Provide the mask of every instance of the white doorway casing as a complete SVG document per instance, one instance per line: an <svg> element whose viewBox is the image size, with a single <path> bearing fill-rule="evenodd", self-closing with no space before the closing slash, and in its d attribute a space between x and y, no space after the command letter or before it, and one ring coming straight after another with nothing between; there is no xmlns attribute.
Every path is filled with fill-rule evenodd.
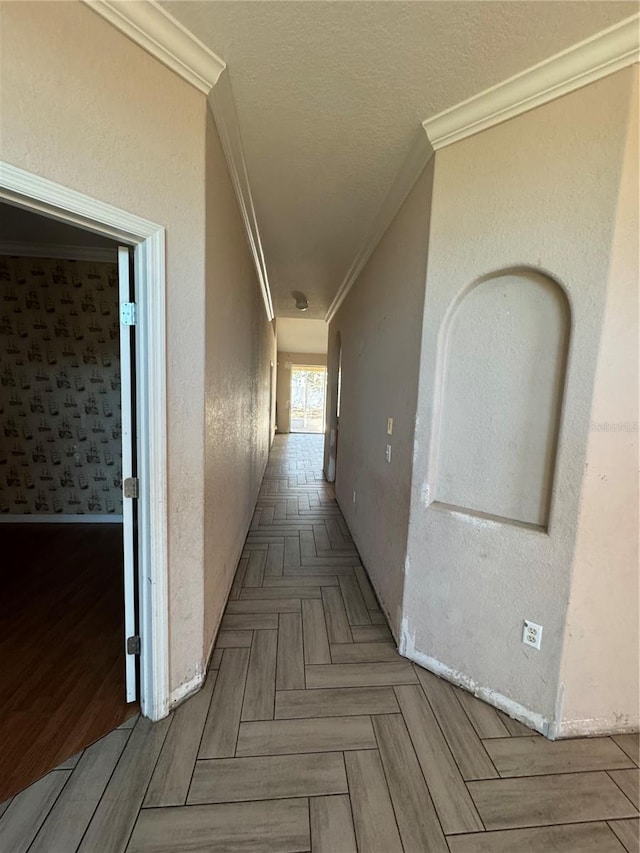
<svg viewBox="0 0 640 853"><path fill-rule="evenodd" d="M139 629L141 637L140 672L140 702L143 715L153 720L164 718L169 711L167 459L166 314L165 230L162 226L4 162L0 161L0 199L16 206L105 236L134 247L137 310L136 339L136 401L138 478L140 483L137 511L138 531Z"/></svg>
<svg viewBox="0 0 640 853"><path fill-rule="evenodd" d="M342 344L340 332L337 331L329 348L327 363L326 422L324 459L324 471L328 482L335 482L337 470L337 449L341 391L342 369Z"/></svg>

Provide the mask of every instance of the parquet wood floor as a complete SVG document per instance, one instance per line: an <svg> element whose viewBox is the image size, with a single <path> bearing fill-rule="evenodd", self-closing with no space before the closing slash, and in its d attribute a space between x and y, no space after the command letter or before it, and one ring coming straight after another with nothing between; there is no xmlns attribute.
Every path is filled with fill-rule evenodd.
<svg viewBox="0 0 640 853"><path fill-rule="evenodd" d="M5 800L71 756L117 727L138 709L125 703L123 648L122 533L118 524L17 524L0 526L3 561L0 623L0 801Z"/></svg>
<svg viewBox="0 0 640 853"><path fill-rule="evenodd" d="M280 437L276 439L203 690L155 726L140 718L134 728L119 729L83 752L75 764L58 768L0 808L0 845L3 853L189 853L248 851L264 853L517 853L638 853L638 735L550 742L496 710L398 656L374 594L328 484L321 477L321 439L309 436Z"/></svg>

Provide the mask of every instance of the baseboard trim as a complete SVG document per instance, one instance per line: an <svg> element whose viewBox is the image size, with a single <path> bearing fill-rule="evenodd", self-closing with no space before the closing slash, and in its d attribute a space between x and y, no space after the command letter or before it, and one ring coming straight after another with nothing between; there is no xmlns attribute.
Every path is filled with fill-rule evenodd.
<svg viewBox="0 0 640 853"><path fill-rule="evenodd" d="M640 730L640 715L633 717L626 716L624 721L620 721L614 718L600 718L569 720L562 721L557 724L551 724L549 739L563 739L579 737L589 737L635 733Z"/></svg>
<svg viewBox="0 0 640 853"><path fill-rule="evenodd" d="M75 514L4 514L0 516L0 524L23 524L21 523L32 524L55 523L62 524L123 524L123 516L111 514L107 515Z"/></svg>
<svg viewBox="0 0 640 853"><path fill-rule="evenodd" d="M177 706L181 704L201 689L204 683L206 676L206 670L197 674L191 679L173 690L170 696L169 707L169 711L173 711Z"/></svg>
<svg viewBox="0 0 640 853"><path fill-rule="evenodd" d="M509 716L549 738L553 740L549 721L540 714L529 709L490 688L482 686L469 677L439 661L415 649L410 636L403 620L399 648L400 654L427 670L472 694L482 700L504 712Z"/></svg>

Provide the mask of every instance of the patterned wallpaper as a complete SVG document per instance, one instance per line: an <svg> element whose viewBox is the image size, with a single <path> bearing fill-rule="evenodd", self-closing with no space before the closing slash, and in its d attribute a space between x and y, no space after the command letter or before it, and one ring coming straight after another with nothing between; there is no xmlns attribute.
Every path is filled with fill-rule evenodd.
<svg viewBox="0 0 640 853"><path fill-rule="evenodd" d="M116 264L0 256L0 514L122 514L118 282Z"/></svg>

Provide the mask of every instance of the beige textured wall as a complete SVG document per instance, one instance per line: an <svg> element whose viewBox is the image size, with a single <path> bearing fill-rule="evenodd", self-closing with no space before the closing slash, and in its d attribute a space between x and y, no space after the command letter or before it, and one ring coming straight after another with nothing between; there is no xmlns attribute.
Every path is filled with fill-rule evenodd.
<svg viewBox="0 0 640 853"><path fill-rule="evenodd" d="M168 447L170 646L170 690L175 694L201 676L218 611L243 532L245 509L255 492L259 469L264 459L267 434L248 447L249 434L235 424L247 415L246 396L261 404L264 373L251 375L248 365L260 365L270 343L247 287L251 273L239 245L237 219L204 97L81 3L2 3L2 64L0 72L2 126L0 157L6 161L166 226L167 237ZM239 513L220 544L207 539L207 615L205 627L205 524L219 530L217 518L211 523L211 502L220 499L215 473L232 441L242 442L243 469L233 489L243 496L234 507ZM205 444L205 419L215 414L216 386L227 369L251 387L223 412L227 421L216 424L220 445ZM252 311L233 333L251 353L234 367L241 346L220 330L211 299L205 299L205 283L220 300L220 317ZM223 252L211 231L205 272L205 221L223 223L232 244ZM219 364L205 375L205 352ZM252 437L259 434L258 414L252 411ZM217 273L218 263L228 276L226 282ZM205 471L207 480L207 516L205 520ZM205 338L205 315L208 306L208 330ZM232 438L220 436L224 426ZM240 281L242 297L234 292Z"/></svg>
<svg viewBox="0 0 640 853"><path fill-rule="evenodd" d="M436 153L436 161L424 322L411 512L405 585L401 650L408 656L461 683L554 734L560 664L591 411L592 397L607 291L634 72L630 68ZM472 282L495 271L522 267L540 270L555 278L565 289L572 309L572 331L548 532L454 511L432 502L438 483L433 431L438 404L436 390L441 369L441 328L452 303ZM537 651L521 644L522 627L525 617L543 625L542 649ZM597 568L608 575L609 588L628 584L626 564L608 560ZM631 675L610 644L606 656L616 686ZM501 449L488 431L483 445L487 464L499 464ZM535 376L526 376L534 401L538 390Z"/></svg>
<svg viewBox="0 0 640 853"><path fill-rule="evenodd" d="M424 171L329 326L330 383L335 382L336 362L335 341L339 333L342 345L342 392L337 459L336 494L348 525L384 609L397 636L399 628L407 534L423 305L424 299L433 167L433 159ZM387 417L393 417L393 436L387 436ZM384 459L387 442L392 446L391 464ZM328 399L334 398L329 387Z"/></svg>
<svg viewBox="0 0 640 853"><path fill-rule="evenodd" d="M208 110L207 121L206 154L206 389L205 514L205 602L204 649L207 653L212 646L253 511L271 443L270 412L270 363L276 360L274 331L267 319L243 225L237 206L213 117Z"/></svg>
<svg viewBox="0 0 640 853"><path fill-rule="evenodd" d="M639 698L638 561L638 331L639 233L638 198L639 176L637 71L615 222L614 238L603 330L599 351L573 568L573 573L560 679L560 734L638 729Z"/></svg>
<svg viewBox="0 0 640 853"><path fill-rule="evenodd" d="M327 365L327 358L326 354L277 352L277 379L276 402L276 428L279 433L288 433L290 429L290 403L291 381L291 365Z"/></svg>

